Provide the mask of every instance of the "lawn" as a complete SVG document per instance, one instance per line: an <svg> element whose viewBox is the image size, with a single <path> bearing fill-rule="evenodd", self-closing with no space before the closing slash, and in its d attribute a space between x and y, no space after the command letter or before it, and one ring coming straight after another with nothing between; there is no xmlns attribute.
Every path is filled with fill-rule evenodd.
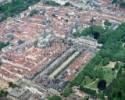
<svg viewBox="0 0 125 100"><path fill-rule="evenodd" d="M104 74L103 79L106 80L108 86L110 84L115 77L115 76L114 72L110 69L108 68L104 68Z"/></svg>
<svg viewBox="0 0 125 100"><path fill-rule="evenodd" d="M96 79L96 80L85 86L85 87L89 88L93 90L97 90L97 86L99 79Z"/></svg>
<svg viewBox="0 0 125 100"><path fill-rule="evenodd" d="M82 83L82 84L86 85L91 83L92 82L94 81L90 78L91 77L86 76Z"/></svg>

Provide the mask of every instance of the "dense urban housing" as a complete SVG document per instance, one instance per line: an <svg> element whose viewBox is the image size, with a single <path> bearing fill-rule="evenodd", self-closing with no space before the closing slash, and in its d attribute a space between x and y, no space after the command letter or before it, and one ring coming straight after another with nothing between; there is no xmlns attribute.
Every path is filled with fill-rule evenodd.
<svg viewBox="0 0 125 100"><path fill-rule="evenodd" d="M125 78L124 80L125 72L125 6L125 0L0 0L0 100L125 100Z"/></svg>

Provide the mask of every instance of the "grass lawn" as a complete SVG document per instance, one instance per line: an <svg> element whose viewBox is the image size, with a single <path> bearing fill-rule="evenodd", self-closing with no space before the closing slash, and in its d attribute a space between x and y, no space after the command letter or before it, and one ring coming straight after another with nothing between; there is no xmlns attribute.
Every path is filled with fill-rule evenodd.
<svg viewBox="0 0 125 100"><path fill-rule="evenodd" d="M93 80L87 76L86 76L82 83L82 84L87 85L93 82Z"/></svg>
<svg viewBox="0 0 125 100"><path fill-rule="evenodd" d="M89 88L93 90L97 90L97 86L99 79L96 79L96 80L89 84L85 86L85 87Z"/></svg>
<svg viewBox="0 0 125 100"><path fill-rule="evenodd" d="M110 84L115 77L114 72L113 73L112 69L105 67L101 68L103 69L103 79L106 80L108 86ZM86 76L87 77L83 80L82 85L83 83L84 87L89 88L93 90L97 90L97 86L99 79L97 78L96 80L92 80L92 79Z"/></svg>
<svg viewBox="0 0 125 100"><path fill-rule="evenodd" d="M107 85L109 85L115 77L115 75L113 71L109 68L104 68L104 73L103 80L104 78L107 82Z"/></svg>

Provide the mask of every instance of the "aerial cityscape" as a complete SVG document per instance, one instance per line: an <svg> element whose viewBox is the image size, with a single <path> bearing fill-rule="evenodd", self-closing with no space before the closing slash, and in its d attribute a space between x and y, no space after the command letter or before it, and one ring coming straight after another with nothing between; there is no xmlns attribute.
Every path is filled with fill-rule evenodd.
<svg viewBox="0 0 125 100"><path fill-rule="evenodd" d="M0 100L125 100L125 0L0 0Z"/></svg>

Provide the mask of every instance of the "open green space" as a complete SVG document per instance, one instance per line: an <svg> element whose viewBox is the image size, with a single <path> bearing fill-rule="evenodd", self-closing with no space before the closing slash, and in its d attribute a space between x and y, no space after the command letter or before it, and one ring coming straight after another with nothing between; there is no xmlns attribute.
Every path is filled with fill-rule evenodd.
<svg viewBox="0 0 125 100"><path fill-rule="evenodd" d="M87 85L93 82L94 80L93 81L90 77L86 76L82 82L83 85Z"/></svg>
<svg viewBox="0 0 125 100"><path fill-rule="evenodd" d="M84 86L85 87L89 88L93 90L96 90L97 88L98 79L96 79L96 80Z"/></svg>
<svg viewBox="0 0 125 100"><path fill-rule="evenodd" d="M93 91L92 88L96 88L98 82L96 82L97 78L99 80L104 80L106 81L106 85L107 87L111 85L116 78L117 81L117 77L121 68L125 65L121 64L123 65L119 64L121 63L125 63L125 47L124 49L123 44L125 41L125 23L124 23L120 25L119 26L116 30L106 29L101 28L103 27L97 26L93 26L93 30L92 27L87 28L81 31L74 33L75 38L76 37L85 36L90 36L97 39L99 43L103 44L103 46L99 52L96 55L86 66L77 76L74 80L70 82L69 87L71 88L74 86L80 86L82 90L92 95L97 95L96 91ZM86 81L87 84L83 84L84 82L82 81ZM89 87L86 88L86 87L88 83ZM86 79L86 77L89 77L89 79ZM125 80L121 80L121 82L124 81L125 81ZM112 63L110 62L114 62L115 64ZM111 97L112 99L114 98L112 97ZM116 87L111 87L114 88ZM121 62L119 63L117 62Z"/></svg>
<svg viewBox="0 0 125 100"><path fill-rule="evenodd" d="M40 1L41 0L12 0L12 2L4 4L5 5L0 5L0 22L8 18L8 17L12 17L17 15L28 8L30 6Z"/></svg>
<svg viewBox="0 0 125 100"><path fill-rule="evenodd" d="M110 84L115 77L114 71L110 70L112 69L107 68L105 70L104 68L103 79L106 80L108 86L109 83Z"/></svg>
<svg viewBox="0 0 125 100"><path fill-rule="evenodd" d="M81 87L83 87L93 90L97 91L98 89L97 85L98 85L99 80L102 79L106 80L107 84L107 86L110 84L115 77L114 72L109 68L105 68L102 67L94 69L95 71L95 76L98 77L94 80L91 78L87 76L87 79L86 76L83 80L82 84L81 85L80 83Z"/></svg>

